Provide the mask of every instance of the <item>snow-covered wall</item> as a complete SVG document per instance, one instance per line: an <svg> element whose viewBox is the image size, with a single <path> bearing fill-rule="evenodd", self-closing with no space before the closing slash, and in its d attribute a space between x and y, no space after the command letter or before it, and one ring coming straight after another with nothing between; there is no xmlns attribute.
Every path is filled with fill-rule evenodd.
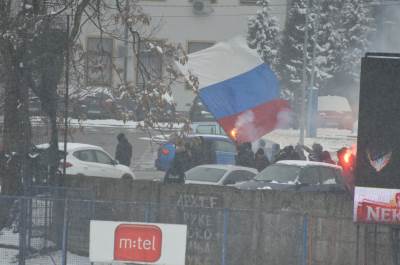
<svg viewBox="0 0 400 265"><path fill-rule="evenodd" d="M203 185L165 185L150 181L136 181L129 183L120 180L90 179L76 181L68 177L67 185L93 190L98 202L73 203L70 207L72 214L69 229L69 250L74 251L87 251L88 243L88 219L126 221L188 224L187 265L212 265L219 264L240 265L244 264L253 265L266 264L271 265L294 264L308 264L321 265L354 264L367 264L367 261L377 260L379 265L392 265L392 249L390 243L390 228L386 226L376 226L379 236L375 238L369 226L363 225L357 226L352 222L353 200L350 195L337 193L312 193L269 191L241 191L228 187L218 187ZM83 211L81 207L91 207L92 211ZM358 252L358 263L355 263ZM371 251L375 246L377 251Z"/></svg>

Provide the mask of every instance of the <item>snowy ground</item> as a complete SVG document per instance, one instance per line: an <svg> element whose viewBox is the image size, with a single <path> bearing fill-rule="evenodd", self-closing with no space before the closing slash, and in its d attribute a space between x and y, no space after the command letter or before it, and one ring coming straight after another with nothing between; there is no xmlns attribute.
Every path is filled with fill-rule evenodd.
<svg viewBox="0 0 400 265"><path fill-rule="evenodd" d="M52 265L61 264L62 255L60 250L43 255L34 255L26 259L26 265ZM5 265L11 265L18 264L18 257L17 259L18 250L0 248L0 264ZM67 261L67 265L79 265L90 264L88 257L84 257L69 253L68 252Z"/></svg>
<svg viewBox="0 0 400 265"><path fill-rule="evenodd" d="M0 244L8 246L8 248L0 248L0 265L11 265L18 264L18 256L19 234L14 232L10 229L5 228L0 233ZM33 254L29 255L26 259L26 265L52 265L61 264L62 255L62 251L54 251L44 254ZM77 265L90 264L88 257L79 256L68 252L67 257L67 265ZM43 239L38 238L34 238L31 242L31 246L36 249L43 249ZM53 242L48 241L45 247L53 247L55 246Z"/></svg>
<svg viewBox="0 0 400 265"><path fill-rule="evenodd" d="M69 119L69 125L73 127L101 127L105 128L109 127L116 128L132 129L137 128L144 125L143 122L130 121L126 121L111 119L97 119L89 120L91 119L83 120L73 119ZM46 120L41 117L32 117L31 120L32 124L37 126L45 124ZM159 129L171 129L170 124L166 123L159 123L153 127ZM182 128L183 124L172 124L172 129L177 129Z"/></svg>

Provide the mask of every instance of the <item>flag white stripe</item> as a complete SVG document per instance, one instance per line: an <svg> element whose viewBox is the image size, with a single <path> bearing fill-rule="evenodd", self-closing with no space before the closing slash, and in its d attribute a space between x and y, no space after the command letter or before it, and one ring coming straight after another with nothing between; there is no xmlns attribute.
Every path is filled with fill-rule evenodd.
<svg viewBox="0 0 400 265"><path fill-rule="evenodd" d="M200 89L211 85L216 84L247 72L253 69L263 63L256 50L250 49L243 37L236 37L226 42L220 42L209 48L188 55L189 61L184 65L177 63L178 67L188 80L190 73L198 78Z"/></svg>

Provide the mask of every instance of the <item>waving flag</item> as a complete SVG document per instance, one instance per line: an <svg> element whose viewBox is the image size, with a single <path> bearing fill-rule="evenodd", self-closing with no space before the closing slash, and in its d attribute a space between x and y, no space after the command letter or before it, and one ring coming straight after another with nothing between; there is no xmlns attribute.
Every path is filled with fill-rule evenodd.
<svg viewBox="0 0 400 265"><path fill-rule="evenodd" d="M256 51L249 48L244 38L235 38L228 42L221 42L207 49L189 55L188 62L184 65L177 65L188 79L190 75L197 77L199 84L199 96L203 103L214 116L231 138L240 143L254 141L276 128L280 120L280 114L289 109L287 101L280 99L279 86L277 78L273 71L261 60Z"/></svg>

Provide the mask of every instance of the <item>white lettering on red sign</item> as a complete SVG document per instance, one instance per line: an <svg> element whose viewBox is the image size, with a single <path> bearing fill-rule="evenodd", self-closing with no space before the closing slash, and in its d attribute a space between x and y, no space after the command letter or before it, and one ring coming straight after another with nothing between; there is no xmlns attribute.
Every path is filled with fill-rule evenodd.
<svg viewBox="0 0 400 265"><path fill-rule="evenodd" d="M115 229L114 248L114 260L136 262L144 262L148 263L155 262L160 259L161 255L162 239L162 233L159 227L152 225L121 224Z"/></svg>

